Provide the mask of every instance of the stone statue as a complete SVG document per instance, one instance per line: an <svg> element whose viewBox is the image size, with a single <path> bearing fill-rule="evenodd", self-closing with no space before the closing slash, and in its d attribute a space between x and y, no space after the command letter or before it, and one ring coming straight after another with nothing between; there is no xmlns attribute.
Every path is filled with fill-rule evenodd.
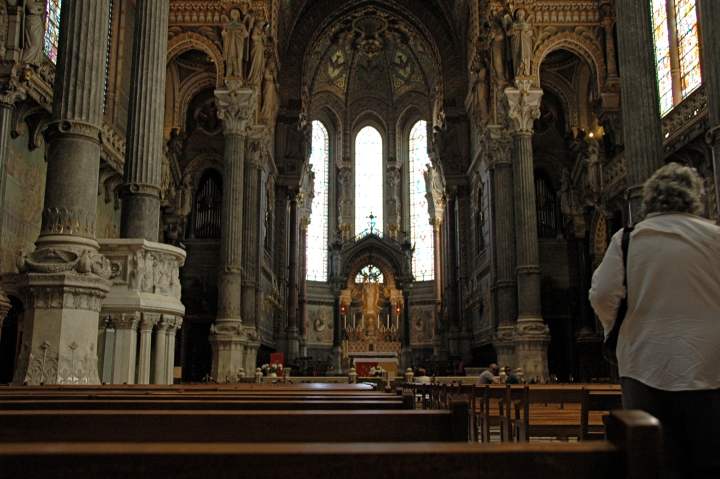
<svg viewBox="0 0 720 479"><path fill-rule="evenodd" d="M184 177L184 178L176 196L176 211L179 216L186 217L192 210L192 198L193 194L192 189L192 178L188 175Z"/></svg>
<svg viewBox="0 0 720 479"><path fill-rule="evenodd" d="M263 79L261 115L263 121L270 126L274 126L279 104L279 97L277 81L277 68L275 63L272 59L266 63Z"/></svg>
<svg viewBox="0 0 720 479"><path fill-rule="evenodd" d="M363 322L366 329L370 332L374 331L376 329L380 308L380 285L377 283L372 283L366 278L362 286L362 308Z"/></svg>
<svg viewBox="0 0 720 479"><path fill-rule="evenodd" d="M506 34L507 28L506 24L511 22L509 15L496 17L492 23L491 30L492 44L491 42L492 60L492 67L495 81L500 88L507 84L506 64L507 60L507 55Z"/></svg>
<svg viewBox="0 0 720 479"><path fill-rule="evenodd" d="M533 51L533 30L531 25L526 18L526 11L520 7L515 14L515 19L508 33L511 38L511 46L513 66L515 76L531 76L531 66Z"/></svg>
<svg viewBox="0 0 720 479"><path fill-rule="evenodd" d="M593 195L595 200L602 193L602 179L601 166L599 156L599 145L596 139L592 137L586 137L585 156L586 167L587 169L586 184L589 192Z"/></svg>
<svg viewBox="0 0 720 479"><path fill-rule="evenodd" d="M35 0L28 0L26 4L26 10L24 36L24 47L22 57L23 62L36 65L40 64L43 56L43 47L44 25L43 17L45 8L43 1Z"/></svg>
<svg viewBox="0 0 720 479"><path fill-rule="evenodd" d="M240 7L240 9L234 8L230 11L230 17L229 21L225 26L222 31L226 77L232 77L244 79L244 64L246 52L248 45L248 38L253 29L254 23L254 17L249 14L249 4L243 3Z"/></svg>
<svg viewBox="0 0 720 479"><path fill-rule="evenodd" d="M479 51L474 57L471 63L469 71L470 77L470 86L466 103L466 108L468 112L476 115L481 124L486 122L488 118L488 113L489 91L487 79L487 66Z"/></svg>
<svg viewBox="0 0 720 479"><path fill-rule="evenodd" d="M438 131L444 129L445 125L445 114L443 106L443 97L441 89L440 84L436 84L434 88L433 95L433 108L432 112L433 116L433 130Z"/></svg>
<svg viewBox="0 0 720 479"><path fill-rule="evenodd" d="M255 23L251 36L251 45L250 67L248 80L251 85L259 85L263 79L265 70L265 36L262 25L261 23Z"/></svg>

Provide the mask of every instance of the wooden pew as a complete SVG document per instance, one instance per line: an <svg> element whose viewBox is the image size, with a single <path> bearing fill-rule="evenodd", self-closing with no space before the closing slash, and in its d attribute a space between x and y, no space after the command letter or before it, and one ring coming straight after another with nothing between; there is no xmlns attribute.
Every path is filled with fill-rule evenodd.
<svg viewBox="0 0 720 479"><path fill-rule="evenodd" d="M622 395L621 391L617 389L611 390L600 390L584 389L581 404L580 431L580 439L583 440L595 438L602 438L602 432L603 428L592 427L590 423L590 414L594 412L608 412L618 409L622 409Z"/></svg>
<svg viewBox="0 0 720 479"><path fill-rule="evenodd" d="M0 443L19 441L29 442L58 441L83 442L237 442L240 438L253 442L366 442L469 441L471 437L468 402L457 402L447 411L383 410L311 411L232 411L226 410L202 411L137 410L133 411L113 410L68 410L0 411Z"/></svg>
<svg viewBox="0 0 720 479"><path fill-rule="evenodd" d="M279 478L296 477L365 479L369 477L428 479L442 477L457 479L504 479L518 477L531 477L535 479L604 479L609 478L648 479L657 477L660 460L660 432L657 420L640 411L619 411L609 418L609 441L546 444L530 443L515 444L387 443L304 444L270 443L251 444L225 443L221 444L164 442L158 443L4 443L0 449L0 478L31 477L86 478L93 479L143 477L180 479L193 477L229 477Z"/></svg>

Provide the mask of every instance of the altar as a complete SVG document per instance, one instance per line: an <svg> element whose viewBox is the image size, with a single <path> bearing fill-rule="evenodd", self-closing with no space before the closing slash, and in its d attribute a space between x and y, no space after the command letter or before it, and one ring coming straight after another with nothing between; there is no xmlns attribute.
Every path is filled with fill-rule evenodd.
<svg viewBox="0 0 720 479"><path fill-rule="evenodd" d="M387 373L389 378L397 376L399 368L399 359L398 354L394 353L359 352L350 354L351 364L356 370L359 377L371 376L370 372L371 368L381 366Z"/></svg>

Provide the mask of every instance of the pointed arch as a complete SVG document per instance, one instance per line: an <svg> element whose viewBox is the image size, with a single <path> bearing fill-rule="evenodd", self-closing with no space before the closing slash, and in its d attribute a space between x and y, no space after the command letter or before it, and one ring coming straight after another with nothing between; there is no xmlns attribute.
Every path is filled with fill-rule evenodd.
<svg viewBox="0 0 720 479"><path fill-rule="evenodd" d="M308 225L306 255L306 280L327 282L328 264L328 254L329 170L330 158L328 130L321 121L315 120L312 123L312 133L311 154L309 160L310 165L314 174L314 196L312 200L312 210L310 224Z"/></svg>

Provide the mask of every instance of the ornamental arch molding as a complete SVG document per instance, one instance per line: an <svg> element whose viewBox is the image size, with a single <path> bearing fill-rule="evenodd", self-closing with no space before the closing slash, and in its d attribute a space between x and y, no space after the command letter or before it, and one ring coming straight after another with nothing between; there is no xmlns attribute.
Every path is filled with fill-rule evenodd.
<svg viewBox="0 0 720 479"><path fill-rule="evenodd" d="M174 118L178 119L181 126L181 131L187 131L187 111L193 98L202 91L216 86L215 79L212 74L205 72L198 72L187 79L181 84L178 99L174 106Z"/></svg>
<svg viewBox="0 0 720 479"><path fill-rule="evenodd" d="M190 178L193 192L197 190L201 178L204 172L210 169L217 171L222 178L223 176L223 162L222 157L214 153L203 153L196 156L188 163L183 172L183 178Z"/></svg>
<svg viewBox="0 0 720 479"><path fill-rule="evenodd" d="M581 59L588 63L595 78L595 86L598 92L602 91L605 83L605 67L603 50L595 39L591 39L575 32L561 32L545 39L536 47L532 65L532 72L534 81L536 85L541 85L540 70L541 64L547 55L554 51L563 49L573 53Z"/></svg>
<svg viewBox="0 0 720 479"><path fill-rule="evenodd" d="M187 51L194 50L199 50L207 54L215 66L215 85L218 87L222 86L225 67L222 53L216 44L208 38L195 32L185 32L171 38L168 43L168 64L177 56Z"/></svg>

